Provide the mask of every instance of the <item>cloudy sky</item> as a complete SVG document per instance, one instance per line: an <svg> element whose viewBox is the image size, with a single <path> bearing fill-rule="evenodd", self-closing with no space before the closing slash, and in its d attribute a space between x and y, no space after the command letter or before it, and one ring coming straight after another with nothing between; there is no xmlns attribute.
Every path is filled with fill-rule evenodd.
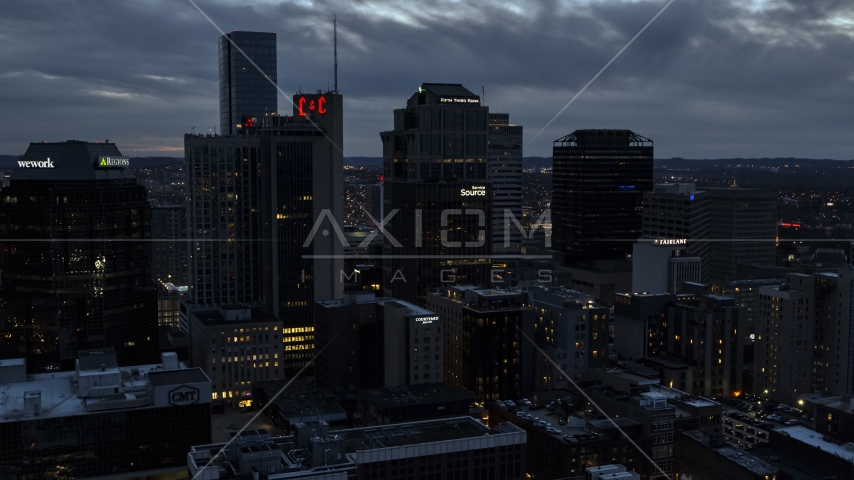
<svg viewBox="0 0 854 480"><path fill-rule="evenodd" d="M339 87L345 98L345 156L380 156L379 131L392 128L392 109L401 107L422 82L461 83L476 92L485 84L486 100L492 111L510 112L512 121L525 127L526 155L551 156L551 141L578 128L628 128L654 140L657 158L793 157L854 159L854 3L849 0L677 0L535 141L527 143L665 4L668 0L546 0L542 1L360 0L195 0L222 30L277 31L279 87L285 91L326 89L332 80L332 12L338 13L339 53ZM127 156L183 155L182 135L194 126L203 131L218 125L217 78L217 30L186 0L26 0L0 3L0 107L4 128L0 129L0 154L22 154L30 141L77 139L114 141Z"/></svg>

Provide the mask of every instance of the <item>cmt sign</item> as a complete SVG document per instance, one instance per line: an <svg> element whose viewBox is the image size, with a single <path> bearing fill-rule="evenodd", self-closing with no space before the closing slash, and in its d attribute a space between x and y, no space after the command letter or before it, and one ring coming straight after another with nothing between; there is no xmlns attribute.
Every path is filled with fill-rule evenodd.
<svg viewBox="0 0 854 480"><path fill-rule="evenodd" d="M300 96L297 100L298 116L306 116L306 112L315 112L321 115L325 115L327 112L326 104L327 100L323 94L314 98L306 98L306 96Z"/></svg>
<svg viewBox="0 0 854 480"><path fill-rule="evenodd" d="M169 404L179 406L189 405L197 403L200 400L199 395L199 390L196 388L184 385L172 390L168 393L168 400Z"/></svg>

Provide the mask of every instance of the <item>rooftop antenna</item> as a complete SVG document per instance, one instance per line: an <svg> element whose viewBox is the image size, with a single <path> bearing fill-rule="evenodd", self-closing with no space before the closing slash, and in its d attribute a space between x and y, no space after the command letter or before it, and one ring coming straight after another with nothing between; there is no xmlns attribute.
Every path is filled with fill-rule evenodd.
<svg viewBox="0 0 854 480"><path fill-rule="evenodd" d="M338 76L337 53L337 18L335 13L333 13L333 19L334 41L334 91L337 95L338 92L337 83Z"/></svg>

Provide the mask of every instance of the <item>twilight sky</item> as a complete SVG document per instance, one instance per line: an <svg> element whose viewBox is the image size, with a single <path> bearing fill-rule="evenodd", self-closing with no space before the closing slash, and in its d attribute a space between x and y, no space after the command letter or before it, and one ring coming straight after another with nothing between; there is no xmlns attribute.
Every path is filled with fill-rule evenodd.
<svg viewBox="0 0 854 480"><path fill-rule="evenodd" d="M364 0L195 0L222 30L277 31L279 87L287 93L325 89L332 83L332 11L338 15L339 87L345 99L345 156L381 156L379 131L392 128L392 109L401 107L422 82L461 83L477 93L484 84L490 110L510 113L512 122L525 127L526 156L551 156L551 141L578 128L627 128L654 140L657 158L792 157L854 159L854 2L847 0L676 0L532 145L527 142L665 5L667 0L551 0L536 1ZM93 0L26 0L0 3L0 107L4 128L0 129L0 154L23 154L29 142L73 139L114 141L126 156L183 156L183 134L195 126L202 132L218 125L217 30L186 0L99 1ZM286 112L287 99L279 98L279 109Z"/></svg>

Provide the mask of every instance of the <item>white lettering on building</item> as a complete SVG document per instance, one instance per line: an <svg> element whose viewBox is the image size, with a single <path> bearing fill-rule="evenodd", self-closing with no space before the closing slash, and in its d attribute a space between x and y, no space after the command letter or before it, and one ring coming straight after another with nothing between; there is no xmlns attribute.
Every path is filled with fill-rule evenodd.
<svg viewBox="0 0 854 480"><path fill-rule="evenodd" d="M54 164L49 157L43 161L18 161L18 166L21 168L55 168Z"/></svg>

